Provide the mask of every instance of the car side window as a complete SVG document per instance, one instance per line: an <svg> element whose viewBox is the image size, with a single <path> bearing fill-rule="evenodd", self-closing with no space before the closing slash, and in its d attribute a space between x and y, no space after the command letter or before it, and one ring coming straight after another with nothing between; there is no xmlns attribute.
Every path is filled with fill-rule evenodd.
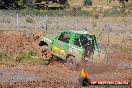
<svg viewBox="0 0 132 88"><path fill-rule="evenodd" d="M71 34L72 33L67 32L63 32L58 39L59 40L64 42L69 43L70 38Z"/></svg>
<svg viewBox="0 0 132 88"><path fill-rule="evenodd" d="M80 47L81 47L80 42L80 41L79 37L75 37L74 45L76 45Z"/></svg>
<svg viewBox="0 0 132 88"><path fill-rule="evenodd" d="M80 36L80 41L82 46L89 45L91 45L90 39L89 41L88 38L84 36Z"/></svg>

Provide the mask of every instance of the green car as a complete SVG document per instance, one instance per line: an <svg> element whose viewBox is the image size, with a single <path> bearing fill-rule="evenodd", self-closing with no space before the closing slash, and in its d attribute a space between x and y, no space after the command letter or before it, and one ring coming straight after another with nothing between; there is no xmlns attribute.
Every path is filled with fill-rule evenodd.
<svg viewBox="0 0 132 88"><path fill-rule="evenodd" d="M45 58L50 59L52 55L59 57L68 62L72 62L74 61L79 62L83 60L87 57L91 57L95 50L98 49L96 41L96 39L95 35L88 34L86 31L76 31L68 29L65 29L64 31L57 36L55 37L48 35L42 37L39 43L39 46L43 47L42 48L42 56L45 56L42 58Z"/></svg>

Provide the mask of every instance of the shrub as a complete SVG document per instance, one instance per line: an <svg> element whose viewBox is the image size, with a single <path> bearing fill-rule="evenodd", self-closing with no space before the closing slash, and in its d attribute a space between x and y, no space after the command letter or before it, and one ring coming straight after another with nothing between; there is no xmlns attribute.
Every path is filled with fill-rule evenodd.
<svg viewBox="0 0 132 88"><path fill-rule="evenodd" d="M26 7L30 8L33 8L34 7L33 0L15 0L15 1L18 5L20 8L28 8Z"/></svg>
<svg viewBox="0 0 132 88"><path fill-rule="evenodd" d="M31 23L33 23L33 19L29 17L27 19L26 17L26 22Z"/></svg>
<svg viewBox="0 0 132 88"><path fill-rule="evenodd" d="M84 4L84 6L88 6L92 5L92 1L90 0L84 0L83 6Z"/></svg>

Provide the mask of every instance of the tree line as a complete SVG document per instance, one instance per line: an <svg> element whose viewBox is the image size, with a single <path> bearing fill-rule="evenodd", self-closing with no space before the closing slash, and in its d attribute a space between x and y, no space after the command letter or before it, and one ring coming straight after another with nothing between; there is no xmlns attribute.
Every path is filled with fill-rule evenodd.
<svg viewBox="0 0 132 88"><path fill-rule="evenodd" d="M35 8L36 6L35 3L34 3L35 1L34 0L0 0L0 9L23 9L23 8ZM107 0L108 1L111 2L111 1L117 1L122 4L124 7L126 2L128 2L128 0ZM87 6L87 5L92 5L92 0L84 0L84 3L83 4L84 6ZM50 1L56 1L56 0L50 0ZM59 0L59 1L64 1L64 0ZM43 0L40 0L40 1L43 1ZM58 1L58 0L57 0ZM67 0L66 0L67 1Z"/></svg>
<svg viewBox="0 0 132 88"><path fill-rule="evenodd" d="M33 8L34 7L33 0L0 0L0 9L20 9L29 7Z"/></svg>

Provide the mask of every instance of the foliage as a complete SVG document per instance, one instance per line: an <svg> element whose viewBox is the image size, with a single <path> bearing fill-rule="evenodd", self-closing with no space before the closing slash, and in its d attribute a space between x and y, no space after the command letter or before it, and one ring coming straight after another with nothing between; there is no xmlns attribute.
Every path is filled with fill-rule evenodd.
<svg viewBox="0 0 132 88"><path fill-rule="evenodd" d="M27 8L28 7L33 8L34 7L33 0L0 0L0 8L7 9L16 9Z"/></svg>
<svg viewBox="0 0 132 88"><path fill-rule="evenodd" d="M84 0L83 6L84 4L84 6L88 6L92 5L92 1L90 0Z"/></svg>
<svg viewBox="0 0 132 88"><path fill-rule="evenodd" d="M33 0L15 0L15 1L18 5L19 6L23 8L31 7L32 9L34 7L33 2Z"/></svg>

